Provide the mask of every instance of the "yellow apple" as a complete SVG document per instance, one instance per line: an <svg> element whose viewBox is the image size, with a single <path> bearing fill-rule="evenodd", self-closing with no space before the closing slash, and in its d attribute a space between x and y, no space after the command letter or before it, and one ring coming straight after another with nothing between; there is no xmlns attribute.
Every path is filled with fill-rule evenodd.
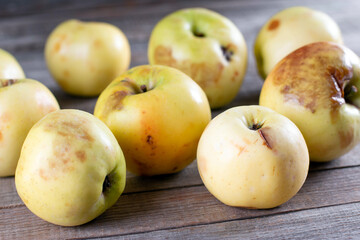
<svg viewBox="0 0 360 240"><path fill-rule="evenodd" d="M65 92L75 95L84 96L96 96L116 77L124 72L128 69L130 62L130 47L127 39L120 29L108 23L94 22L83 22L76 20L69 20L62 23L54 29L47 40L45 48L45 56L47 65L51 74Z"/></svg>
<svg viewBox="0 0 360 240"><path fill-rule="evenodd" d="M49 114L33 126L24 143L15 176L16 189L23 202L34 214L51 223L66 226L73 226L86 223L97 217L114 204L124 190L126 178L126 168L123 154L115 138L106 125L91 114L78 110L60 110Z"/></svg>
<svg viewBox="0 0 360 240"><path fill-rule="evenodd" d="M22 145L30 129L36 122L49 113L59 109L59 106L57 101L51 92L44 85L37 81L29 79L19 79L17 80L10 79L6 80L0 80L0 177L9 176L14 176Z"/></svg>
<svg viewBox="0 0 360 240"><path fill-rule="evenodd" d="M285 117L267 108L259 106L243 106L229 109L216 117L210 122L202 135L198 145L197 158L198 168L201 178L209 192L226 205L239 207L263 209L276 207L291 199L301 188L307 176L309 165L309 154L304 138L295 124Z"/></svg>
<svg viewBox="0 0 360 240"><path fill-rule="evenodd" d="M24 74L23 70L18 62L11 54L6 51L2 49L0 49L0 79L21 79L25 78L25 74Z"/></svg>
<svg viewBox="0 0 360 240"><path fill-rule="evenodd" d="M195 159L197 144L202 132L212 117L208 101L204 92L190 77L178 70L165 66L145 65L133 68L116 79L102 92L96 104L94 114L100 119L107 124L117 139L124 153L128 170L138 175L154 175L174 173L180 171Z"/></svg>
<svg viewBox="0 0 360 240"><path fill-rule="evenodd" d="M319 42L303 46L290 54L279 62L265 80L260 96L260 105L268 107L286 116L298 126L305 138L309 151L311 161L329 161L339 157L352 149L360 141L360 65L359 58L350 49L334 43L326 42Z"/></svg>
<svg viewBox="0 0 360 240"><path fill-rule="evenodd" d="M277 63L284 57L293 51L300 47L310 43L322 41L330 41L338 43L342 43L342 37L339 27L333 19L325 13L308 8L299 6L297 7L291 7L281 11L269 19L264 25L259 32L255 42L254 49L259 74L265 79L266 77Z"/></svg>
<svg viewBox="0 0 360 240"><path fill-rule="evenodd" d="M148 56L150 64L154 64L165 65L179 69L188 75L201 86L208 98L211 108L216 108L224 106L233 100L237 94L242 84L243 79L246 72L247 62L247 48L243 36L236 26L227 18L215 12L201 8L190 8L177 11L163 18L154 28L151 35L148 48Z"/></svg>

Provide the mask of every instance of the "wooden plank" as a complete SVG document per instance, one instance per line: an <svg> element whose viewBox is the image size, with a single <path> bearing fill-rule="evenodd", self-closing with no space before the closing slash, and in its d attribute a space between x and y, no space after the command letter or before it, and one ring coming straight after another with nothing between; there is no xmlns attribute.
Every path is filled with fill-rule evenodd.
<svg viewBox="0 0 360 240"><path fill-rule="evenodd" d="M70 228L55 226L37 218L24 206L18 206L0 209L0 236L5 236L9 239L26 237L39 239L58 238L84 238L106 236L120 235L174 228L228 221L246 219L296 211L350 203L360 202L360 167L349 168L327 171L317 171L310 174L304 186L296 196L288 202L277 208L266 210L253 210L230 207L224 205L218 201L202 186L189 187L130 194L123 195L115 205L101 216L88 224L82 226Z"/></svg>
<svg viewBox="0 0 360 240"><path fill-rule="evenodd" d="M281 214L267 217L226 222L173 229L167 230L155 231L131 235L127 235L125 239L149 239L223 239L286 239L299 240L308 239L358 239L360 235L360 203L354 203L352 204L341 205ZM119 238L117 236L100 239L106 240Z"/></svg>

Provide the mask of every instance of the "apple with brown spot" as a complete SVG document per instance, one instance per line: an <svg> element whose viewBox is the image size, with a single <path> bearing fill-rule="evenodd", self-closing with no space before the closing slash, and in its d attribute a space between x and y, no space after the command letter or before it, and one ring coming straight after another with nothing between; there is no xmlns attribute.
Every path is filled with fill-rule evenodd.
<svg viewBox="0 0 360 240"><path fill-rule="evenodd" d="M15 177L16 188L19 195L27 207L35 214L46 221L63 226L73 226L83 224L92 220L101 214L115 203L124 190L126 178L126 168L123 154L114 136L105 124L91 114L78 110L61 110L49 114L33 126L25 140L21 153Z"/></svg>
<svg viewBox="0 0 360 240"><path fill-rule="evenodd" d="M231 102L237 94L241 86L246 72L247 62L247 48L243 36L236 26L227 18L217 13L207 9L199 8L190 8L177 11L163 18L154 28L151 35L148 48L148 55L149 63L169 66L179 69L188 75L201 86L208 98L211 108L219 108Z"/></svg>
<svg viewBox="0 0 360 240"><path fill-rule="evenodd" d="M298 126L304 136L310 153L311 161L329 161L337 158L350 151L360 141L360 60L350 49L338 44L327 42L319 42L304 46L291 53L277 64L265 81L260 96L260 105L268 107L286 116Z"/></svg>
<svg viewBox="0 0 360 240"><path fill-rule="evenodd" d="M309 165L309 155L305 141L301 133L294 123L282 115L268 108L259 106L242 106L229 109L214 118L209 124L202 135L198 145L197 158L198 168L201 178L209 192L226 205L239 207L263 209L276 207L291 199L301 188L307 176Z"/></svg>
<svg viewBox="0 0 360 240"><path fill-rule="evenodd" d="M53 30L47 40L45 48L45 57L48 68L51 74L63 90L70 94L82 96L95 96L100 94L113 79L127 70L130 63L130 47L127 38L120 29L113 25L101 22L84 22L77 20L69 20L62 23Z"/></svg>
<svg viewBox="0 0 360 240"><path fill-rule="evenodd" d="M33 125L48 113L58 110L59 106L57 101L53 95L46 86L37 81L29 79L13 79L1 80L0 78L0 177L9 176L13 176L15 171L20 154L21 148L26 136Z"/></svg>
<svg viewBox="0 0 360 240"><path fill-rule="evenodd" d="M310 43L322 41L329 41L339 43L343 43L340 29L334 20L328 15L320 11L318 11L305 7L297 6L284 9L273 16L267 21L258 33L254 46L254 50L259 74L265 79L266 77L277 63L288 54L300 47Z"/></svg>
<svg viewBox="0 0 360 240"><path fill-rule="evenodd" d="M100 119L107 124L117 139L124 153L128 170L138 175L145 175L149 176L179 172L195 159L197 145L202 132L212 117L208 101L204 92L190 77L178 70L165 66L145 65L133 68L113 81L101 94L96 104L94 114Z"/></svg>

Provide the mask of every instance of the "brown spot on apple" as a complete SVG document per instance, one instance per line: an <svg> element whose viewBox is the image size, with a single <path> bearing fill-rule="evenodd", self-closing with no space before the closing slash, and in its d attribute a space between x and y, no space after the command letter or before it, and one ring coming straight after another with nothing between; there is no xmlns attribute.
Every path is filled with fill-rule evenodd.
<svg viewBox="0 0 360 240"><path fill-rule="evenodd" d="M44 169L39 169L39 175L43 180L48 181L49 179L49 178L45 172Z"/></svg>
<svg viewBox="0 0 360 240"><path fill-rule="evenodd" d="M71 75L70 74L68 70L64 70L63 74L65 78L67 78Z"/></svg>
<svg viewBox="0 0 360 240"><path fill-rule="evenodd" d="M18 80L14 79L4 79L0 80L1 85L0 86L1 87L6 87L14 84L18 82Z"/></svg>
<svg viewBox="0 0 360 240"><path fill-rule="evenodd" d="M96 39L93 44L95 48L100 48L103 44L101 40L100 39Z"/></svg>
<svg viewBox="0 0 360 240"><path fill-rule="evenodd" d="M273 147L273 141L271 135L269 133L270 129L268 127L264 127L262 128L261 128L257 130L260 136L263 140L263 145L265 145L270 149L274 148Z"/></svg>
<svg viewBox="0 0 360 240"><path fill-rule="evenodd" d="M310 44L296 50L283 59L270 74L269 77L274 85L278 85L282 94L284 95L284 101L295 103L304 107L313 113L320 108L331 108L331 117L333 122L336 121L339 107L345 102L344 95L344 88L347 82L352 78L353 74L352 66L343 58L338 57L344 55L344 50L338 45L326 42L319 42Z"/></svg>
<svg viewBox="0 0 360 240"><path fill-rule="evenodd" d="M343 148L347 148L353 141L354 136L354 132L353 130L349 131L343 131L339 130L338 133L340 140L340 147Z"/></svg>
<svg viewBox="0 0 360 240"><path fill-rule="evenodd" d="M154 57L156 64L171 66L175 66L176 65L176 61L172 56L172 49L168 47L162 46L161 45L156 47L154 53Z"/></svg>
<svg viewBox="0 0 360 240"><path fill-rule="evenodd" d="M280 24L280 21L277 19L275 19L271 21L268 26L268 30L271 31L272 31L278 28Z"/></svg>
<svg viewBox="0 0 360 240"><path fill-rule="evenodd" d="M81 150L77 151L75 152L77 153L75 153L77 157L81 162L85 162L86 160L86 155L85 151Z"/></svg>

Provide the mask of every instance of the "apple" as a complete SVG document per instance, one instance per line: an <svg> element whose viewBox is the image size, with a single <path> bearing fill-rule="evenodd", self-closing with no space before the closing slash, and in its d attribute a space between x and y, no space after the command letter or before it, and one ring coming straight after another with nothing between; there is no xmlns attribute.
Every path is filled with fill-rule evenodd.
<svg viewBox="0 0 360 240"><path fill-rule="evenodd" d="M81 96L98 96L113 79L127 70L130 62L130 47L127 39L120 29L113 25L107 23L97 22L84 22L76 20L69 20L62 23L54 29L46 41L45 50L45 56L47 65L51 74L64 91L70 94Z"/></svg>
<svg viewBox="0 0 360 240"><path fill-rule="evenodd" d="M209 101L211 108L219 108L231 102L237 94L242 84L247 65L247 48L243 36L236 26L227 18L215 12L201 8L190 8L177 11L163 18L154 28L151 35L148 48L148 56L150 64L155 64L164 65L176 68L184 72L200 85L205 92Z"/></svg>
<svg viewBox="0 0 360 240"><path fill-rule="evenodd" d="M360 91L360 65L359 58L350 49L338 44L327 42L317 42L302 47L293 52L279 62L265 80L260 96L260 105L268 107L286 116L296 124L304 136L309 150L311 160L320 162L333 160L350 151L360 140Z"/></svg>
<svg viewBox="0 0 360 240"><path fill-rule="evenodd" d="M305 7L301 7L291 7L281 11L269 19L261 29L255 41L254 50L259 74L265 79L266 77L277 63L288 54L300 47L310 43L322 41L329 41L339 43L343 42L340 29L334 20L325 13Z"/></svg>
<svg viewBox="0 0 360 240"><path fill-rule="evenodd" d="M197 153L197 159L198 169L202 180L209 192L224 204L237 207L262 209L273 208L284 203L293 197L302 186L307 176L309 165L309 155L305 141L301 133L294 123L282 115L268 108L259 106L243 106L231 108L220 114L211 121L203 133L199 142Z"/></svg>
<svg viewBox="0 0 360 240"><path fill-rule="evenodd" d="M20 154L21 148L27 134L33 125L44 116L49 113L59 109L58 102L48 88L41 83L37 81L29 79L20 79L16 80L12 79L0 79L0 164L0 177L13 176L15 171Z"/></svg>
<svg viewBox="0 0 360 240"><path fill-rule="evenodd" d="M170 67L151 65L144 65L133 68L117 78L101 93L95 107L94 115L106 123L117 139L124 153L128 170L137 175L145 175L149 176L174 173L183 169L195 159L198 142L203 131L211 118L211 110L205 94L201 88L189 77L180 71Z"/></svg>
<svg viewBox="0 0 360 240"><path fill-rule="evenodd" d="M25 78L25 75L22 68L18 62L11 54L6 51L2 49L0 49L0 79L21 79Z"/></svg>
<svg viewBox="0 0 360 240"><path fill-rule="evenodd" d="M123 154L115 138L106 125L91 114L78 110L60 110L49 114L33 126L24 143L15 176L16 189L23 202L34 214L43 219L54 224L65 226L81 225L94 219L115 203L124 190L126 177L126 168Z"/></svg>

